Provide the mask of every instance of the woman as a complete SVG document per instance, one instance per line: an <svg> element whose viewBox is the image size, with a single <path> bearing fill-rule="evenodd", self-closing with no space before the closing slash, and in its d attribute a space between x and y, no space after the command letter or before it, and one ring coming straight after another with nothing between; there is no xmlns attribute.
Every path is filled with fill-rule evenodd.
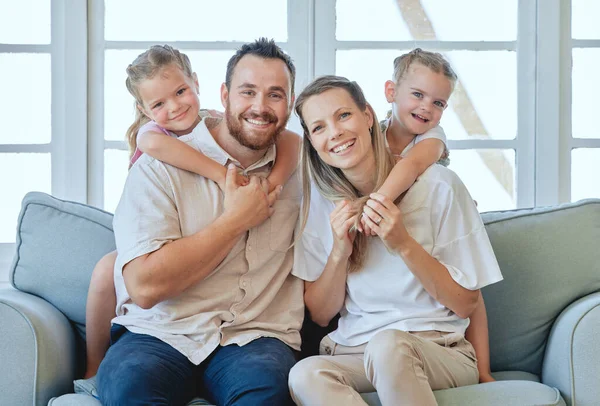
<svg viewBox="0 0 600 406"><path fill-rule="evenodd" d="M307 358L296 365L290 373L290 390L296 403L309 405L322 404L346 405L365 404L358 393L376 390L383 405L435 405L434 390L478 383L477 363L474 348L464 337L470 316L480 303L479 288L503 279L479 214L467 190L453 172L439 165L431 166L396 204L383 196L372 192L380 187L394 164L374 113L357 84L341 77L327 76L313 81L297 99L296 110L304 130L302 161L304 195L302 236L295 249L294 274L305 281L305 302L313 320L324 327L337 313L341 313L338 328L321 342L320 356ZM376 236L369 238L356 231L361 214Z"/></svg>

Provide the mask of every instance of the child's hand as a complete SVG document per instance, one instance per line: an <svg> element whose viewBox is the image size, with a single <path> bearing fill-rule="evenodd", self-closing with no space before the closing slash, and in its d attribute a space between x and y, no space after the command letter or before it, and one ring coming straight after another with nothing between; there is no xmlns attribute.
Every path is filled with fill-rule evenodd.
<svg viewBox="0 0 600 406"><path fill-rule="evenodd" d="M494 382L495 380L490 373L480 373L479 380L480 383Z"/></svg>
<svg viewBox="0 0 600 406"><path fill-rule="evenodd" d="M249 180L248 177L243 174L239 173L238 173L237 177L237 181L240 186L245 186L249 184ZM217 183L218 185L221 190L221 191L225 191L226 177L224 177L219 181Z"/></svg>
<svg viewBox="0 0 600 406"><path fill-rule="evenodd" d="M273 177L271 173L266 179L268 182L269 187L269 191L271 191L280 186L280 185L283 186L279 180L274 176Z"/></svg>
<svg viewBox="0 0 600 406"><path fill-rule="evenodd" d="M360 227L361 227L359 231L361 231L364 235L368 236L372 236L376 235L373 231L369 226L364 217L366 214L362 213L364 214L361 217L360 223Z"/></svg>

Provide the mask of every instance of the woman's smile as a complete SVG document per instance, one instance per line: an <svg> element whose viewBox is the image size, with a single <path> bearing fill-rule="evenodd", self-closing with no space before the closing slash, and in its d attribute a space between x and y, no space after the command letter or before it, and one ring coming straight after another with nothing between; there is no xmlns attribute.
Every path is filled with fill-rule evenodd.
<svg viewBox="0 0 600 406"><path fill-rule="evenodd" d="M355 144L356 140L357 139L353 139L340 143L337 144L337 145L330 149L330 151L339 156L340 155L344 155L350 152L350 151Z"/></svg>

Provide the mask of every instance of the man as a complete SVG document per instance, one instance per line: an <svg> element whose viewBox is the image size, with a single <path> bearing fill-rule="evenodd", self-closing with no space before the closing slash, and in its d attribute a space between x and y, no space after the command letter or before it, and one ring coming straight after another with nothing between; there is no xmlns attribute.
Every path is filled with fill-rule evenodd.
<svg viewBox="0 0 600 406"><path fill-rule="evenodd" d="M167 165L148 156L142 156L130 172L114 220L118 254L115 270L115 284L117 292L117 318L113 320L112 345L98 371L98 386L102 404L184 404L199 393L220 405L291 404L287 382L289 371L295 362L295 351L300 349L300 329L303 316L303 283L291 275L292 260L291 243L299 209L300 192L298 180L294 175L284 188L269 193L265 178L275 159L274 141L286 125L294 100L293 88L295 71L292 61L273 41L262 39L241 47L228 63L226 81L221 90L222 103L225 108L225 121L209 131L202 121L192 133L179 138L228 168L225 191L221 192L216 183L189 172ZM249 179L249 183L243 186L237 174L239 168Z"/></svg>

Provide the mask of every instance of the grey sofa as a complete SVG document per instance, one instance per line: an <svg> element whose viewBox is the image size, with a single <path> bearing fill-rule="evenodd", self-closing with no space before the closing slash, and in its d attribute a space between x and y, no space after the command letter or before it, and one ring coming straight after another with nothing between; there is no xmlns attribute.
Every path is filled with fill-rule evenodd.
<svg viewBox="0 0 600 406"><path fill-rule="evenodd" d="M483 292L488 310L492 369L498 382L438 391L436 397L440 405L578 405L600 405L600 219L600 200L588 200L555 207L487 213L483 217L505 278L503 282L485 288ZM0 405L100 405L92 396L73 394L73 380L81 375L84 367L85 313L86 294L93 266L102 256L115 248L111 214L83 204L63 201L41 193L32 192L24 198L18 224L16 251L10 273L12 287L0 289ZM305 351L309 353L324 331L307 324L305 331ZM363 395L370 405L379 405L376 393Z"/></svg>

